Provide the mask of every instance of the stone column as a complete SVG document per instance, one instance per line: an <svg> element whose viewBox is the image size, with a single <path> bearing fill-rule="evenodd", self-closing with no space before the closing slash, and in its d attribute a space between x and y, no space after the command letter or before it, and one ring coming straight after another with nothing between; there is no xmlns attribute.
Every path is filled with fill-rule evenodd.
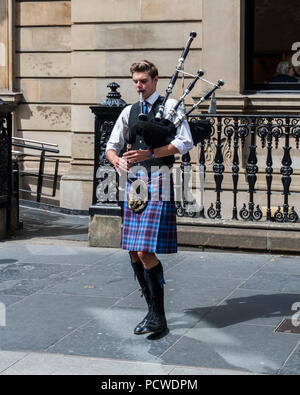
<svg viewBox="0 0 300 395"><path fill-rule="evenodd" d="M15 23L14 12L14 0L1 0L0 5L0 92L5 91L13 91L13 60L12 60L14 49L14 27Z"/></svg>
<svg viewBox="0 0 300 395"><path fill-rule="evenodd" d="M9 24L9 3L12 3L7 0L2 0L0 3L0 89L2 90L6 89L7 91L9 88L9 67L11 63L9 55L9 37L10 33Z"/></svg>
<svg viewBox="0 0 300 395"><path fill-rule="evenodd" d="M87 96L90 101L91 89L87 82L85 72L86 68L86 64L78 60L81 53L81 46L80 48L81 37L76 34L78 2L72 0L71 5L72 10L71 15L71 21L72 25L71 30L71 64L70 73L72 77L71 92L71 158L69 169L62 177L60 183L60 206L67 208L81 210L87 210L92 203L93 189L93 181L94 123L94 117L85 101ZM96 71L98 65L93 62L92 63ZM84 20L84 25L89 22L89 20ZM96 9L99 6L95 5Z"/></svg>
<svg viewBox="0 0 300 395"><path fill-rule="evenodd" d="M230 93L239 94L242 87L241 83L243 66L242 43L242 39L241 30L243 1L239 0L203 0L203 54L202 59L205 72L208 79L215 81L221 78L227 83L222 89L222 93L226 92Z"/></svg>

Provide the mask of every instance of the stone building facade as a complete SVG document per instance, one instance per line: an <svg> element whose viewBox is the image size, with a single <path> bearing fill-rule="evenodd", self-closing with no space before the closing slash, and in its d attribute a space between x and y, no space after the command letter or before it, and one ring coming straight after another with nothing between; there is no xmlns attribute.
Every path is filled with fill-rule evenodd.
<svg viewBox="0 0 300 395"><path fill-rule="evenodd" d="M247 91L246 80L246 67L247 35L246 24L248 8L245 0L97 0L42 1L0 0L0 97L4 100L18 102L18 108L15 114L14 131L16 136L58 144L60 152L60 178L59 191L55 198L43 201L74 209L86 209L91 205L93 169L94 118L89 106L98 104L104 100L108 91L107 84L113 81L119 83L121 96L128 104L137 100L130 78L129 67L135 60L148 59L157 64L160 72L160 90L163 94L176 65L182 49L185 45L190 31L194 30L198 33L186 62L185 69L193 74L201 67L205 72L205 78L215 82L221 78L227 83L217 95L218 112L285 112L298 113L300 105L298 92L284 92ZM188 107L202 94L203 87L201 83L187 101ZM27 169L37 168L37 160L27 158L23 165ZM31 178L24 178L23 183L30 188L35 189ZM197 161L197 153L195 148L192 154L193 161ZM175 94L179 95L181 88L178 83ZM207 103L201 108L206 111Z"/></svg>

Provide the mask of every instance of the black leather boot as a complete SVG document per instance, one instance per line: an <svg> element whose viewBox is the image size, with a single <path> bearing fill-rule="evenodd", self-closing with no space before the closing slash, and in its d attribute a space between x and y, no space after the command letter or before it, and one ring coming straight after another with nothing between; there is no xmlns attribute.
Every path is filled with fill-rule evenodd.
<svg viewBox="0 0 300 395"><path fill-rule="evenodd" d="M134 330L134 334L141 334L141 330L142 331L146 321L148 320L150 312L151 312L151 302L150 293L147 282L145 281L144 274L144 267L141 261L137 261L139 262L131 262L131 264L135 274L135 277L138 281L141 288L142 295L145 299L148 306L148 312L147 314L142 321L138 324L137 325Z"/></svg>
<svg viewBox="0 0 300 395"><path fill-rule="evenodd" d="M150 293L151 302L150 312L142 327L141 327L138 334L156 333L160 333L167 330L167 323L165 315L164 304L164 286L163 267L159 261L159 264L151 269L144 269L144 277L148 286Z"/></svg>

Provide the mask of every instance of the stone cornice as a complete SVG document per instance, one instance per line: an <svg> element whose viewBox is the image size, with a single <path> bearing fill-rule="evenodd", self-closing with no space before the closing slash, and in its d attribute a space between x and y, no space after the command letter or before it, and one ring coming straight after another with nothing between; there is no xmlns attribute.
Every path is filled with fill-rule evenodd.
<svg viewBox="0 0 300 395"><path fill-rule="evenodd" d="M4 102L8 103L19 104L21 101L22 97L22 93L20 92L16 92L6 91L0 90L0 97Z"/></svg>
<svg viewBox="0 0 300 395"><path fill-rule="evenodd" d="M300 93L285 93L251 93L247 94L225 93L220 93L216 94L217 110L219 112L223 110L226 111L230 110L232 112L248 112L259 113L264 112L277 113L294 113L300 111ZM202 111L207 111L209 105L209 101L203 104L198 108ZM193 100L196 102L201 98L193 96Z"/></svg>

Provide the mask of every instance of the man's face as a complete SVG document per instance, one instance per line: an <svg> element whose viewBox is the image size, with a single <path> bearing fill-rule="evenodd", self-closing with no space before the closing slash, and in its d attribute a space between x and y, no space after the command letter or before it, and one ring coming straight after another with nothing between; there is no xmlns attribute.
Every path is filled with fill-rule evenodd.
<svg viewBox="0 0 300 395"><path fill-rule="evenodd" d="M151 77L148 72L136 72L132 74L132 79L134 83L135 88L138 93L142 92L143 94L143 99L145 100L155 92L158 80L158 76L156 76L153 80Z"/></svg>

